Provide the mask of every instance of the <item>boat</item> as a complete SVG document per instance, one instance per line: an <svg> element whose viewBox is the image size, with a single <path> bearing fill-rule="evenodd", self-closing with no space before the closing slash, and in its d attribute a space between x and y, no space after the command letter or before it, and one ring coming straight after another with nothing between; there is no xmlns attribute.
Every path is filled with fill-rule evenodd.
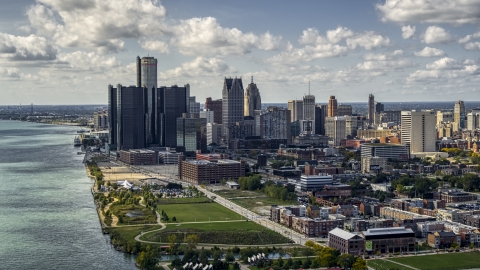
<svg viewBox="0 0 480 270"><path fill-rule="evenodd" d="M79 134L88 132L90 130L81 129L76 132L79 133Z"/></svg>
<svg viewBox="0 0 480 270"><path fill-rule="evenodd" d="M82 144L80 139L77 135L74 139L74 146L81 146Z"/></svg>

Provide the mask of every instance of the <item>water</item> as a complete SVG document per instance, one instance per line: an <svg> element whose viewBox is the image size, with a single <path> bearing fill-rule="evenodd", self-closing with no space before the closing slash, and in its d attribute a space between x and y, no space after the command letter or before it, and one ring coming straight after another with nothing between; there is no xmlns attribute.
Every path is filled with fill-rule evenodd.
<svg viewBox="0 0 480 270"><path fill-rule="evenodd" d="M133 256L116 251L109 243L109 235L103 235L90 191L93 181L86 176L81 156L77 155L79 148L73 147L73 139L76 135L76 127L57 126L22 122L0 121L0 269L136 269Z"/></svg>

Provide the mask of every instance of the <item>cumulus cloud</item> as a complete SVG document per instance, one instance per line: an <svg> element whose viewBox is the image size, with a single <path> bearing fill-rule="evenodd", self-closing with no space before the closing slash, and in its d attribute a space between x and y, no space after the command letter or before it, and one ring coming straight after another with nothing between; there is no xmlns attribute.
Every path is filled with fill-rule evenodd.
<svg viewBox="0 0 480 270"><path fill-rule="evenodd" d="M7 79L5 80L12 79L19 79L22 75L22 74L18 68L13 68L9 67L5 68L0 67L0 78Z"/></svg>
<svg viewBox="0 0 480 270"><path fill-rule="evenodd" d="M94 52L75 51L77 52L63 54L59 54L58 59L54 67L60 67L63 69L68 69L78 71L104 71L109 70L113 68L117 68L121 66L121 63L116 58L112 56L108 56L100 55Z"/></svg>
<svg viewBox="0 0 480 270"><path fill-rule="evenodd" d="M421 82L426 83L430 83L441 84L446 82L455 83L458 85L459 82L471 81L480 74L480 68L474 61L467 59L469 61L458 61L451 58L446 57L428 64L427 64L425 70L417 70L409 75L406 79L406 82L411 83Z"/></svg>
<svg viewBox="0 0 480 270"><path fill-rule="evenodd" d="M472 40L473 39L475 39L480 38L480 31L478 32L477 32L471 35L468 35L463 38L459 40L459 43L466 43Z"/></svg>
<svg viewBox="0 0 480 270"><path fill-rule="evenodd" d="M412 22L433 23L448 23L457 25L469 23L470 24L476 24L480 23L480 0L464 0L460 1L442 0L386 0L385 3L376 5L376 9L379 10L382 21L404 22L408 23Z"/></svg>
<svg viewBox="0 0 480 270"><path fill-rule="evenodd" d="M7 58L11 60L21 61L22 60L26 61L47 60L55 60L57 56L58 49L47 41L44 37L39 37L34 35L26 36L16 36L4 33L0 33L0 55Z"/></svg>
<svg viewBox="0 0 480 270"><path fill-rule="evenodd" d="M444 29L440 27L436 26L429 26L426 30L424 37L422 41L423 42L427 44L438 43L444 43L452 41L452 36Z"/></svg>
<svg viewBox="0 0 480 270"><path fill-rule="evenodd" d="M390 45L390 41L388 37L384 37L380 35L376 34L372 31L369 31L364 33L356 35L356 36L349 38L346 39L347 46L352 49L354 49L357 47L362 47L367 50L370 50L374 48L380 47L384 47Z"/></svg>
<svg viewBox="0 0 480 270"><path fill-rule="evenodd" d="M370 71L377 71L382 72L396 70L401 70L405 68L412 67L418 65L410 59L403 57L403 50L397 50L391 53L371 54L371 53L363 55L364 62L356 65L355 68L359 70Z"/></svg>
<svg viewBox="0 0 480 270"><path fill-rule="evenodd" d="M102 52L116 52L126 49L122 38L137 38L161 36L170 33L163 21L166 14L165 8L156 0L128 0L108 1L98 0L76 1L50 0L40 0L26 11L31 25L37 34L51 38L61 47L80 47L96 49Z"/></svg>
<svg viewBox="0 0 480 270"><path fill-rule="evenodd" d="M139 41L139 43L143 49L148 50L146 51L156 52L160 53L165 54L169 53L169 49L168 44L162 41L156 40L142 40L144 41Z"/></svg>
<svg viewBox="0 0 480 270"><path fill-rule="evenodd" d="M415 34L416 28L415 26L411 27L410 25L406 26L403 26L402 29L402 38L404 39L408 39L412 37Z"/></svg>
<svg viewBox="0 0 480 270"><path fill-rule="evenodd" d="M329 42L336 44L345 39L353 36L354 34L354 32L347 28L339 26L337 29L327 31L326 36L327 37Z"/></svg>
<svg viewBox="0 0 480 270"><path fill-rule="evenodd" d="M444 56L445 54L445 52L439 49L433 48L426 46L424 49L418 52L415 51L414 54L415 56L424 57L429 57Z"/></svg>
<svg viewBox="0 0 480 270"><path fill-rule="evenodd" d="M184 63L179 67L159 74L159 78L164 78L162 79L171 78L187 77L206 76L221 76L225 74L229 74L236 73L236 70L221 59L211 58L198 57L190 62Z"/></svg>
<svg viewBox="0 0 480 270"><path fill-rule="evenodd" d="M465 49L470 50L480 50L480 42L470 42L466 44L465 45Z"/></svg>
<svg viewBox="0 0 480 270"><path fill-rule="evenodd" d="M272 35L268 32L262 35L256 35L252 33L244 33L236 28L225 28L219 25L214 17L207 17L205 18L195 18L187 20L182 20L180 24L174 27L175 31L175 35L170 43L175 44L181 53L187 55L208 55L212 54L229 55L240 55L250 53L253 49L268 50L274 50L288 47L289 43L284 41L282 37L277 37Z"/></svg>

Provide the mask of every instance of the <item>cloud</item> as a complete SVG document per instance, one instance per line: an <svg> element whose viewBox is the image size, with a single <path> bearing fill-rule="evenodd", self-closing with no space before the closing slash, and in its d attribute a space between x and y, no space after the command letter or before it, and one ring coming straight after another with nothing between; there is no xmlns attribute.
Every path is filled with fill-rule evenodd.
<svg viewBox="0 0 480 270"><path fill-rule="evenodd" d="M157 52L162 54L166 54L170 52L169 51L168 44L162 41L156 40L142 40L144 41L139 41L139 43L143 49L148 50L146 51Z"/></svg>
<svg viewBox="0 0 480 270"><path fill-rule="evenodd" d="M179 67L159 74L159 78L165 79L174 78L184 77L209 76L222 76L225 74L229 74L236 73L236 70L221 59L211 58L198 57L190 62L184 63Z"/></svg>
<svg viewBox="0 0 480 270"><path fill-rule="evenodd" d="M13 68L9 67L5 68L0 67L0 78L9 79L19 79L22 75L22 74L18 68Z"/></svg>
<svg viewBox="0 0 480 270"><path fill-rule="evenodd" d="M433 48L426 46L424 49L418 52L414 52L415 57L416 56L423 57L429 57L444 56L445 54L445 52L439 49Z"/></svg>
<svg viewBox="0 0 480 270"><path fill-rule="evenodd" d="M104 53L125 50L125 43L120 39L127 38L149 38L161 36L171 33L163 22L166 15L166 9L155 0L125 0L109 1L97 0L75 1L53 0L38 0L37 4L33 5L27 9L27 15L32 27L38 35L52 38L56 44L63 47L84 48L95 49Z"/></svg>
<svg viewBox="0 0 480 270"><path fill-rule="evenodd" d="M411 23L411 22L432 23L447 23L456 25L463 24L476 24L480 23L480 0L463 0L459 1L443 0L386 0L385 3L376 5L376 9L380 11L381 20L385 22L389 21Z"/></svg>
<svg viewBox="0 0 480 270"><path fill-rule="evenodd" d="M76 71L92 71L96 72L101 71L107 71L111 69L120 67L121 65L120 61L116 60L116 58L112 56L108 56L100 55L94 52L75 51L77 52L65 54L60 54L58 58L58 62L52 67L57 67L62 69L69 69L69 71L75 70Z"/></svg>
<svg viewBox="0 0 480 270"><path fill-rule="evenodd" d="M433 70L448 69L458 69L462 68L462 64L457 61L451 58L445 57L434 62L426 65L426 68L429 69Z"/></svg>
<svg viewBox="0 0 480 270"><path fill-rule="evenodd" d="M175 35L170 42L175 45L182 54L189 55L210 55L214 54L225 55L241 55L249 53L254 49L270 51L288 47L290 42L284 41L282 37L277 37L272 35L268 32L261 35L256 35L252 33L244 33L236 28L225 28L219 25L214 17L207 17L205 18L195 18L187 20L182 20L179 25L174 26Z"/></svg>
<svg viewBox="0 0 480 270"><path fill-rule="evenodd" d="M337 29L327 31L326 35L329 41L332 43L336 44L345 39L353 36L354 34L354 32L347 28L339 26Z"/></svg>
<svg viewBox="0 0 480 270"><path fill-rule="evenodd" d="M477 32L471 35L468 35L463 38L459 40L459 43L466 43L472 40L473 39L480 38L480 31L478 32Z"/></svg>
<svg viewBox="0 0 480 270"><path fill-rule="evenodd" d="M423 42L427 44L438 43L444 43L452 41L452 36L444 29L440 27L436 26L431 26L427 28L422 41Z"/></svg>
<svg viewBox="0 0 480 270"><path fill-rule="evenodd" d="M367 32L359 34L353 37L349 38L346 39L347 46L351 49L354 49L358 47L362 47L367 50L370 50L374 48L380 47L384 47L390 45L390 41L388 37L384 37L380 35L375 34L373 31L367 31Z"/></svg>
<svg viewBox="0 0 480 270"><path fill-rule="evenodd" d="M57 48L48 42L46 38L33 35L27 36L16 36L4 33L0 33L0 55L14 61L27 61L50 60L55 60L57 56L58 50Z"/></svg>
<svg viewBox="0 0 480 270"><path fill-rule="evenodd" d="M403 54L403 50L397 50L391 53L375 54L366 54L363 56L364 62L356 65L355 68L359 70L368 71L376 71L383 72L395 70L401 70L405 68L417 66L417 64L411 60L406 58L400 58Z"/></svg>
<svg viewBox="0 0 480 270"><path fill-rule="evenodd" d="M282 52L268 59L267 58L267 62L274 63L286 64L290 64L295 63L299 61L311 61L320 58L335 57L342 56L347 54L348 48L344 46L342 46L335 44L319 44L315 46L306 46L303 48L293 49Z"/></svg>
<svg viewBox="0 0 480 270"><path fill-rule="evenodd" d="M465 49L470 50L480 50L480 42L470 42L466 44L465 45Z"/></svg>
<svg viewBox="0 0 480 270"><path fill-rule="evenodd" d="M415 26L411 27L410 25L406 26L403 26L402 29L402 38L404 39L408 39L412 37L415 34L416 28Z"/></svg>
<svg viewBox="0 0 480 270"><path fill-rule="evenodd" d="M405 80L408 83L417 83L417 82L441 85L446 83L450 83L457 86L466 83L475 81L480 73L480 67L473 61L468 59L462 62L451 58L446 57L425 65L427 70L417 70L409 75Z"/></svg>

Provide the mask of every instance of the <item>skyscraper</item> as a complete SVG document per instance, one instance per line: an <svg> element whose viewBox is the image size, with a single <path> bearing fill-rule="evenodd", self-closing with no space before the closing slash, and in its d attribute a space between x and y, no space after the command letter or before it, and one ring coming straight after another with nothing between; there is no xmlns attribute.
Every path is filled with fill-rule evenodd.
<svg viewBox="0 0 480 270"><path fill-rule="evenodd" d="M306 120L311 120L313 123L315 120L315 97L316 96L308 94L310 95L305 95L303 98L303 119Z"/></svg>
<svg viewBox="0 0 480 270"><path fill-rule="evenodd" d="M321 135L325 135L325 119L327 116L327 105L317 105L315 108L315 126L314 133L317 134Z"/></svg>
<svg viewBox="0 0 480 270"><path fill-rule="evenodd" d="M337 115L337 99L336 101L335 96L330 96L330 98L328 104L328 112L327 116L330 117L338 116Z"/></svg>
<svg viewBox="0 0 480 270"><path fill-rule="evenodd" d="M464 127L465 110L465 106L463 101L460 100L456 102L454 106L454 122L458 124L459 129L465 128Z"/></svg>
<svg viewBox="0 0 480 270"><path fill-rule="evenodd" d="M176 147L177 140L176 137L176 130L177 118L182 117L183 113L187 113L186 94L186 87L180 87L176 85L169 87L163 86L157 89L157 108L158 122L157 135L159 138L159 146Z"/></svg>
<svg viewBox="0 0 480 270"><path fill-rule="evenodd" d="M261 110L261 98L258 87L253 82L253 75L251 81L251 82L247 87L245 90L244 97L244 115L247 116L254 116L254 111L257 110Z"/></svg>
<svg viewBox="0 0 480 270"><path fill-rule="evenodd" d="M288 103L288 110L290 110L291 116L291 120L292 122L302 120L304 119L303 114L303 100L289 100Z"/></svg>
<svg viewBox="0 0 480 270"><path fill-rule="evenodd" d="M201 150L204 154L207 150L207 143L206 118L199 118L194 114L184 113L182 117L177 118L176 123L176 129L177 147L183 147L185 152L193 153L197 150Z"/></svg>
<svg viewBox="0 0 480 270"><path fill-rule="evenodd" d="M244 101L243 103L244 95L244 90L242 80L241 78L225 78L222 93L222 121L224 128L228 128L234 125L238 122L242 122L244 118Z"/></svg>
<svg viewBox="0 0 480 270"><path fill-rule="evenodd" d="M222 111L223 113L222 106L222 101L221 99L217 100L212 100L212 98L211 97L207 97L205 103L204 108L205 110L209 110L214 112L214 122L218 124L222 124Z"/></svg>
<svg viewBox="0 0 480 270"><path fill-rule="evenodd" d="M433 152L436 150L435 145L436 136L435 119L435 111L401 111L401 140L403 144L409 145L410 151L411 153L418 152Z"/></svg>
<svg viewBox="0 0 480 270"><path fill-rule="evenodd" d="M126 87L118 84L116 89L110 84L108 88L109 104L108 112L109 114L109 128L110 132L109 143L117 146L117 150L123 150L143 148L146 148L145 119L145 104L146 88L132 86Z"/></svg>
<svg viewBox="0 0 480 270"><path fill-rule="evenodd" d="M375 115L375 103L373 94L369 94L368 101L368 124L371 125L374 123Z"/></svg>
<svg viewBox="0 0 480 270"><path fill-rule="evenodd" d="M155 137L156 129L156 123L157 121L155 113L156 104L157 96L156 98L157 80L157 60L153 57L144 57L140 59L137 55L136 61L137 75L137 87L145 87L147 90L146 99L147 103L146 118L146 130L147 144L155 144L159 139Z"/></svg>

